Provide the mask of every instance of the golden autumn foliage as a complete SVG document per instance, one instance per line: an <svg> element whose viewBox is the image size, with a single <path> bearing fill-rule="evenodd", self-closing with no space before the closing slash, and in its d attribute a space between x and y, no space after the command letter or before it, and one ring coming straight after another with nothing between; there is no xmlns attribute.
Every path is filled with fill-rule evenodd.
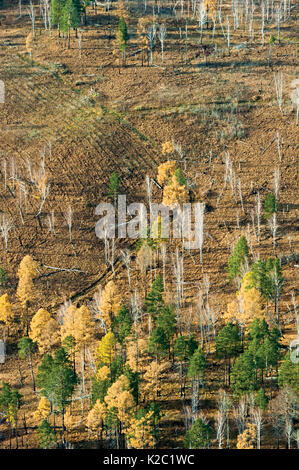
<svg viewBox="0 0 299 470"><path fill-rule="evenodd" d="M212 19L216 17L217 13L218 1L216 0L204 0L204 7L206 14L209 17L207 18L212 18Z"/></svg>
<svg viewBox="0 0 299 470"><path fill-rule="evenodd" d="M118 418L122 424L123 433L130 424L131 412L135 406L135 402L132 394L129 390L130 385L129 380L125 375L121 375L111 386L108 390L104 400L108 407L109 408L116 408Z"/></svg>
<svg viewBox="0 0 299 470"><path fill-rule="evenodd" d="M39 402L38 407L34 414L35 419L40 420L48 419L49 416L51 411L51 408L49 400L45 397L41 397L41 398Z"/></svg>
<svg viewBox="0 0 299 470"><path fill-rule="evenodd" d="M173 175L176 169L176 162L174 161L167 161L158 166L158 171L157 180L160 185L163 185L168 182L168 181Z"/></svg>
<svg viewBox="0 0 299 470"><path fill-rule="evenodd" d="M154 400L161 394L163 378L163 375L169 367L169 362L161 362L152 361L146 368L143 378L144 378L144 383L142 389L143 394L150 400Z"/></svg>
<svg viewBox="0 0 299 470"><path fill-rule="evenodd" d="M118 418L122 424L124 430L128 425L129 427L130 419L130 414L134 408L135 407L135 403L134 398L131 392L127 390L124 390L119 394L117 402L118 416Z"/></svg>
<svg viewBox="0 0 299 470"><path fill-rule="evenodd" d="M72 335L75 339L77 345L80 347L90 342L94 335L94 327L95 325L91 313L87 307L83 305L79 308L71 304L68 309L64 318L63 324L61 328L61 334L62 340L68 336Z"/></svg>
<svg viewBox="0 0 299 470"><path fill-rule="evenodd" d="M152 429L151 420L153 416L153 411L149 411L145 416L140 418L141 419L132 418L130 424L127 434L129 437L129 447L137 449L152 449L155 445L155 440L151 433Z"/></svg>
<svg viewBox="0 0 299 470"><path fill-rule="evenodd" d="M108 390L106 395L105 398L105 403L107 404L108 408L117 407L119 397L122 392L129 389L130 386L128 378L124 375L121 375L111 386Z"/></svg>
<svg viewBox="0 0 299 470"><path fill-rule="evenodd" d="M248 423L243 433L238 435L237 438L237 443L236 445L237 449L253 449L255 448L256 438L256 425L251 423Z"/></svg>
<svg viewBox="0 0 299 470"><path fill-rule="evenodd" d="M180 185L175 175L173 175L170 180L170 184L164 186L163 195L163 199L162 203L167 206L171 208L175 207L177 205L181 205L184 203L188 202L189 198L188 190L187 190L185 185Z"/></svg>
<svg viewBox="0 0 299 470"><path fill-rule="evenodd" d="M252 322L254 318L262 319L265 318L265 313L264 300L262 296L258 290L253 287L249 288L252 282L251 277L251 272L247 272L243 278L240 290L236 293L236 299L227 305L227 310L223 317L225 322L230 323L228 322L240 323L246 326Z"/></svg>
<svg viewBox="0 0 299 470"><path fill-rule="evenodd" d="M167 141L163 143L162 144L162 155L165 155L173 153L175 149L173 143L171 141Z"/></svg>
<svg viewBox="0 0 299 470"><path fill-rule="evenodd" d="M108 329L112 328L111 327L114 316L116 315L121 306L121 296L118 288L114 281L109 281L105 287L102 293L100 307L101 315Z"/></svg>
<svg viewBox="0 0 299 470"><path fill-rule="evenodd" d="M30 255L26 255L22 260L19 266L17 274L19 281L17 291L17 296L23 308L27 307L29 302L32 302L36 296L33 283L33 279L37 276L37 262L33 260Z"/></svg>
<svg viewBox="0 0 299 470"><path fill-rule="evenodd" d="M7 293L0 297L0 322L4 322L6 324L10 323L13 319L14 316L13 311L13 306L9 300L9 297Z"/></svg>
<svg viewBox="0 0 299 470"><path fill-rule="evenodd" d="M87 421L86 423L88 428L90 432L95 434L97 437L99 434L100 429L102 433L104 421L107 413L107 406L98 399L95 404L93 408L90 411L87 417Z"/></svg>
<svg viewBox="0 0 299 470"><path fill-rule="evenodd" d="M112 332L108 332L100 341L95 351L95 358L98 364L102 365L106 365L110 366L113 359L115 357L116 351L115 352L116 340L114 335Z"/></svg>
<svg viewBox="0 0 299 470"><path fill-rule="evenodd" d="M99 380L103 381L107 379L109 377L110 371L109 367L105 365L103 367L99 368L96 374L96 378L97 382Z"/></svg>
<svg viewBox="0 0 299 470"><path fill-rule="evenodd" d="M144 338L139 337L136 346L136 339L128 336L127 340L126 345L127 365L135 372L144 370L147 357L146 353L148 346L148 340Z"/></svg>
<svg viewBox="0 0 299 470"><path fill-rule="evenodd" d="M42 308L33 316L30 325L30 333L29 335L32 340L38 344L39 352L43 354L50 351L53 346L59 341L59 326L56 320L52 318L49 312Z"/></svg>

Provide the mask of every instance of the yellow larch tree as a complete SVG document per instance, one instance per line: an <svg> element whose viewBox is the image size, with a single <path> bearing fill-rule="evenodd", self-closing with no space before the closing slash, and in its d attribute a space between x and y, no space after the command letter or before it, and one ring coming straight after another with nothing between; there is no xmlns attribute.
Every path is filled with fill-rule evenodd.
<svg viewBox="0 0 299 470"><path fill-rule="evenodd" d="M149 355L147 351L148 345L148 340L139 336L137 340L135 337L129 336L126 341L126 354L127 360L126 364L135 372L141 372L145 370L145 363L147 362Z"/></svg>
<svg viewBox="0 0 299 470"><path fill-rule="evenodd" d="M173 143L170 141L164 141L166 142L162 143L162 155L168 155L174 152L175 151Z"/></svg>
<svg viewBox="0 0 299 470"><path fill-rule="evenodd" d="M109 367L105 365L101 367L97 370L96 377L97 382L99 380L103 381L105 380L109 377L110 371Z"/></svg>
<svg viewBox="0 0 299 470"><path fill-rule="evenodd" d="M95 358L99 367L105 365L110 367L113 359L115 356L116 352L115 347L116 349L116 339L113 333L110 331L101 339L95 351Z"/></svg>
<svg viewBox="0 0 299 470"><path fill-rule="evenodd" d="M36 294L33 282L33 280L37 275L37 268L38 264L30 255L26 255L22 260L19 266L18 270L17 275L19 279L17 290L17 297L19 300L22 308L22 312L21 317L24 324L28 329L30 318L30 311L31 305L36 299Z"/></svg>
<svg viewBox="0 0 299 470"><path fill-rule="evenodd" d="M59 332L59 326L56 320L52 318L49 312L41 307L33 317L30 324L30 333L29 335L32 340L38 344L38 349L41 354L51 351L52 347L58 342L60 337Z"/></svg>
<svg viewBox="0 0 299 470"><path fill-rule="evenodd" d="M119 395L117 403L118 414L118 418L122 424L122 430L126 435L126 431L130 424L130 420L132 411L133 411L136 406L134 398L131 392L127 390L123 390Z"/></svg>
<svg viewBox="0 0 299 470"><path fill-rule="evenodd" d="M129 447L137 449L149 449L154 448L155 444L155 440L152 434L152 424L151 424L153 416L153 411L149 411L145 416L138 419L133 417L131 420L129 429L127 430L127 434L129 442Z"/></svg>
<svg viewBox="0 0 299 470"><path fill-rule="evenodd" d="M100 308L100 312L103 319L106 325L108 330L111 330L112 322L114 318L121 306L121 296L119 292L119 288L117 286L114 281L109 281L103 290L101 298Z"/></svg>
<svg viewBox="0 0 299 470"><path fill-rule="evenodd" d="M75 339L75 343L81 353L81 363L82 385L82 389L85 390L85 348L90 342L94 336L94 330L95 324L91 313L89 309L84 305L79 308L73 305L70 305L64 317L63 324L61 327L61 333L62 341L67 337L71 336Z"/></svg>
<svg viewBox="0 0 299 470"><path fill-rule="evenodd" d="M143 386L140 392L145 395L149 400L155 400L161 393L163 378L165 372L169 367L169 362L167 361L159 363L155 361L149 363L143 376L144 380Z"/></svg>
<svg viewBox="0 0 299 470"><path fill-rule="evenodd" d="M68 336L72 335L75 338L76 344L80 348L89 343L92 339L94 335L94 331L95 325L92 315L89 309L84 305L79 308L70 304L64 317L63 324L61 327L61 335L62 341Z"/></svg>
<svg viewBox="0 0 299 470"><path fill-rule="evenodd" d="M207 18L215 19L217 15L217 11L218 1L216 0L204 0L204 7L206 14L209 17Z"/></svg>
<svg viewBox="0 0 299 470"><path fill-rule="evenodd" d="M125 375L121 375L111 386L108 390L104 400L107 405L109 409L116 408L117 410L117 416L122 426L122 432L126 435L126 431L130 424L131 414L136 405L135 404L134 398L130 390L129 391L130 386L129 379Z"/></svg>
<svg viewBox="0 0 299 470"><path fill-rule="evenodd" d="M263 297L255 287L249 287L252 285L251 276L251 272L247 272L243 278L240 290L236 294L236 299L227 304L227 311L224 313L223 318L226 323L232 322L234 323L238 323L246 327L256 318L261 319L265 318L265 302Z"/></svg>
<svg viewBox="0 0 299 470"><path fill-rule="evenodd" d="M236 445L237 449L253 449L255 448L256 438L256 425L252 423L248 423L243 433L238 435L237 438L237 443Z"/></svg>
<svg viewBox="0 0 299 470"><path fill-rule="evenodd" d="M105 403L102 403L100 399L98 399L95 404L93 408L90 411L87 417L87 421L86 423L90 434L95 434L98 439L102 440L104 423L107 412L107 407Z"/></svg>
<svg viewBox="0 0 299 470"><path fill-rule="evenodd" d="M0 322L3 322L7 328L13 322L14 316L13 309L13 305L10 301L7 293L0 297Z"/></svg>
<svg viewBox="0 0 299 470"><path fill-rule="evenodd" d="M111 386L108 390L104 400L108 407L109 408L118 407L118 400L121 393L126 390L129 390L130 386L129 380L125 375L121 375Z"/></svg>
<svg viewBox="0 0 299 470"><path fill-rule="evenodd" d="M158 166L158 171L157 180L160 185L163 185L168 182L171 177L173 176L176 169L177 168L176 161L167 161Z"/></svg>
<svg viewBox="0 0 299 470"><path fill-rule="evenodd" d="M41 420L48 419L49 416L51 412L51 406L49 400L45 397L41 397L39 402L38 407L34 414L34 418L38 420Z"/></svg>
<svg viewBox="0 0 299 470"><path fill-rule="evenodd" d="M177 205L180 205L189 201L189 194L185 184L181 185L177 179L176 175L173 175L170 180L169 184L165 186L163 190L163 199L162 203L168 207L173 208Z"/></svg>

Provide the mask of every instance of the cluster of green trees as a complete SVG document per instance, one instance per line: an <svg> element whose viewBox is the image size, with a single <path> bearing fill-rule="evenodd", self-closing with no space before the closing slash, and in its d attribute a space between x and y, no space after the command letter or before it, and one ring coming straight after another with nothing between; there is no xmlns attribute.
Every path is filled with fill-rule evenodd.
<svg viewBox="0 0 299 470"><path fill-rule="evenodd" d="M49 400L51 409L51 413L56 414L61 414L62 418L62 441L65 442L65 426L64 419L66 408L70 403L70 400L74 392L75 387L79 382L79 378L74 370L73 365L66 350L62 347L55 351L54 355L48 354L45 355L38 369L36 379L37 385L40 389L41 395ZM44 433L47 427L51 436L52 434L52 430L50 426L43 424Z"/></svg>
<svg viewBox="0 0 299 470"><path fill-rule="evenodd" d="M256 317L250 326L247 340L245 343L245 350L238 357L232 369L232 388L235 395L239 396L250 392L257 389L259 385L264 384L264 375L272 377L272 372L273 368L277 370L282 348L279 341L281 336L280 331L276 328L270 330L268 324L264 319L259 321Z"/></svg>
<svg viewBox="0 0 299 470"><path fill-rule="evenodd" d="M278 363L281 358L283 346L280 343L281 333L279 329L275 327L271 330L266 321L255 318L249 327L249 331L246 339L242 345L241 338L241 333L238 325L229 323L220 330L216 339L216 356L225 360L225 385L231 386L233 391L236 396L241 396L257 389L264 384L265 377L271 377L271 395L272 393L272 374L274 370L278 374ZM285 357L280 370L278 382L280 386L289 385L293 390L298 392L299 382L298 365L294 363L290 360L290 352ZM235 361L231 368L231 360Z"/></svg>
<svg viewBox="0 0 299 470"><path fill-rule="evenodd" d="M60 37L60 31L68 34L68 38L70 39L70 30L73 29L77 30L78 27L81 23L81 19L86 13L86 8L90 2L89 0L52 0L51 5L51 20L53 25L58 27L59 35Z"/></svg>

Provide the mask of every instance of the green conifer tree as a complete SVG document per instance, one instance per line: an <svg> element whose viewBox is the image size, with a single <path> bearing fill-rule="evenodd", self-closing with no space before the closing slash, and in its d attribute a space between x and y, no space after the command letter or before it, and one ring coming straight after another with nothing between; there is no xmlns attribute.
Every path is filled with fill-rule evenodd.
<svg viewBox="0 0 299 470"><path fill-rule="evenodd" d="M239 354L241 350L240 333L238 326L231 323L229 323L221 329L218 334L216 338L216 355L221 359L226 359L227 363L225 370L225 381L230 387L231 359Z"/></svg>
<svg viewBox="0 0 299 470"><path fill-rule="evenodd" d="M212 435L213 437L213 429L206 423L200 418L197 418L190 430L186 434L184 441L185 446L190 449L195 449L206 448L210 446Z"/></svg>
<svg viewBox="0 0 299 470"><path fill-rule="evenodd" d="M243 235L235 246L234 250L228 261L228 268L229 276L231 280L235 279L239 274L240 276L240 270L242 266L243 265L244 265L249 256L249 251L246 239Z"/></svg>

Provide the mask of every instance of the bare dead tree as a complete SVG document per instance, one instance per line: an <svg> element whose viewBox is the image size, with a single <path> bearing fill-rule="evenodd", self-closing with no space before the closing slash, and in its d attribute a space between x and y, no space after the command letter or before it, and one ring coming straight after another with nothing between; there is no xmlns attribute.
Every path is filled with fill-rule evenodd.
<svg viewBox="0 0 299 470"><path fill-rule="evenodd" d="M176 301L177 323L180 332L181 330L181 317L180 313L183 301L183 297L184 293L183 294L184 274L184 256L179 254L179 250L177 247L176 250L175 256L172 257L174 277L175 277L176 293Z"/></svg>
<svg viewBox="0 0 299 470"><path fill-rule="evenodd" d="M30 0L29 7L27 10L29 16L32 24L32 30L34 39L36 34L35 31L35 25L36 19L35 8L31 0Z"/></svg>
<svg viewBox="0 0 299 470"><path fill-rule="evenodd" d="M242 179L238 178L238 188L240 201L243 213L245 213L243 201L242 191L241 180Z"/></svg>
<svg viewBox="0 0 299 470"><path fill-rule="evenodd" d="M4 186L6 190L7 187L7 160L5 159L3 159L2 164L2 168L4 176Z"/></svg>
<svg viewBox="0 0 299 470"><path fill-rule="evenodd" d="M239 402L237 406L233 408L233 413L234 419L236 423L238 431L238 434L242 434L244 432L247 414L248 410L248 406L247 401L245 397L242 397Z"/></svg>
<svg viewBox="0 0 299 470"><path fill-rule="evenodd" d="M224 389L219 391L218 404L218 410L224 414L225 416L225 423L226 441L226 445L229 449L230 443L230 429L229 414L232 405L231 400L229 396Z"/></svg>
<svg viewBox="0 0 299 470"><path fill-rule="evenodd" d="M252 420L256 427L256 428L257 448L260 449L261 447L261 437L262 429L264 421L262 411L259 407L254 407L252 408L251 408L250 412Z"/></svg>
<svg viewBox="0 0 299 470"><path fill-rule="evenodd" d="M274 172L274 188L276 202L278 199L278 195L280 183L280 169L277 167Z"/></svg>
<svg viewBox="0 0 299 470"><path fill-rule="evenodd" d="M161 246L162 265L163 279L163 281L164 291L166 287L166 263L167 247L166 243L162 243Z"/></svg>
<svg viewBox="0 0 299 470"><path fill-rule="evenodd" d="M202 0L199 5L198 8L198 20L200 31L200 45L202 45L203 31L203 27L206 22L207 17L206 14L206 10L205 5L203 0Z"/></svg>
<svg viewBox="0 0 299 470"><path fill-rule="evenodd" d="M12 182L12 190L14 193L15 187L15 183L17 179L17 165L14 157L13 156L10 160L10 176L9 178Z"/></svg>
<svg viewBox="0 0 299 470"><path fill-rule="evenodd" d="M148 42L150 50L150 62L152 66L153 64L153 51L156 39L157 28L155 23L147 27L146 36L146 37L148 40Z"/></svg>
<svg viewBox="0 0 299 470"><path fill-rule="evenodd" d="M80 32L78 35L78 47L79 57L81 60L82 56L82 35Z"/></svg>
<svg viewBox="0 0 299 470"><path fill-rule="evenodd" d="M57 321L60 326L64 324L64 319L68 309L72 304L71 300L64 300L63 304L61 304L59 308L57 313L56 318Z"/></svg>
<svg viewBox="0 0 299 470"><path fill-rule="evenodd" d="M100 324L100 328L104 330L105 334L107 334L108 330L108 328L104 319L101 309L102 291L102 287L99 285L94 293L93 298L90 305L90 309L94 317L94 319L98 320Z"/></svg>
<svg viewBox="0 0 299 470"><path fill-rule="evenodd" d="M290 449L291 447L291 440L293 432L293 424L292 420L288 415L285 420L284 431L287 441L287 448Z"/></svg>
<svg viewBox="0 0 299 470"><path fill-rule="evenodd" d="M295 323L297 332L297 336L299 339L299 312L297 304L294 290L292 290L291 293L293 308Z"/></svg>
<svg viewBox="0 0 299 470"><path fill-rule="evenodd" d="M276 237L278 228L277 219L277 214L275 211L270 219L268 219L269 226L272 234L273 242L273 249L275 255L276 247Z"/></svg>
<svg viewBox="0 0 299 470"><path fill-rule="evenodd" d="M227 41L228 55L230 55L230 24L228 16L227 17Z"/></svg>
<svg viewBox="0 0 299 470"><path fill-rule="evenodd" d="M216 435L218 443L218 449L222 449L224 441L225 435L225 434L226 415L223 409L218 409L216 417Z"/></svg>
<svg viewBox="0 0 299 470"><path fill-rule="evenodd" d="M6 252L8 252L8 243L9 233L10 231L14 226L10 218L4 213L2 213L0 219L0 228L3 240L4 240L5 248Z"/></svg>
<svg viewBox="0 0 299 470"><path fill-rule="evenodd" d="M73 213L71 205L69 205L65 211L64 213L64 217L66 221L68 227L69 235L69 239L72 244L72 223Z"/></svg>
<svg viewBox="0 0 299 470"><path fill-rule="evenodd" d="M265 5L263 1L261 8L262 12L261 33L262 37L262 46L266 45L265 44L265 36L264 32L265 26Z"/></svg>
<svg viewBox="0 0 299 470"><path fill-rule="evenodd" d="M283 75L281 71L274 73L274 81L276 96L279 109L282 115L283 115Z"/></svg>
<svg viewBox="0 0 299 470"><path fill-rule="evenodd" d="M161 49L162 63L164 63L164 45L167 34L167 30L165 24L161 24L160 26L159 24L158 34L159 40L161 44Z"/></svg>
<svg viewBox="0 0 299 470"><path fill-rule="evenodd" d="M299 119L299 79L296 79L291 82L291 90L290 97L292 104L292 109L296 111L296 125L298 125Z"/></svg>
<svg viewBox="0 0 299 470"><path fill-rule="evenodd" d="M22 0L19 0L18 4L19 8L19 18L23 17L22 16Z"/></svg>
<svg viewBox="0 0 299 470"><path fill-rule="evenodd" d="M130 250L126 249L128 250L122 251L121 250L122 258L127 270L128 281L130 290L131 290L131 255Z"/></svg>
<svg viewBox="0 0 299 470"><path fill-rule="evenodd" d="M256 206L257 224L257 235L258 243L260 243L261 229L261 217L262 207L260 195L260 194L259 190L257 193L256 200Z"/></svg>
<svg viewBox="0 0 299 470"><path fill-rule="evenodd" d="M49 215L48 214L47 221L48 227L48 231L56 235L55 228L55 214L53 209Z"/></svg>

